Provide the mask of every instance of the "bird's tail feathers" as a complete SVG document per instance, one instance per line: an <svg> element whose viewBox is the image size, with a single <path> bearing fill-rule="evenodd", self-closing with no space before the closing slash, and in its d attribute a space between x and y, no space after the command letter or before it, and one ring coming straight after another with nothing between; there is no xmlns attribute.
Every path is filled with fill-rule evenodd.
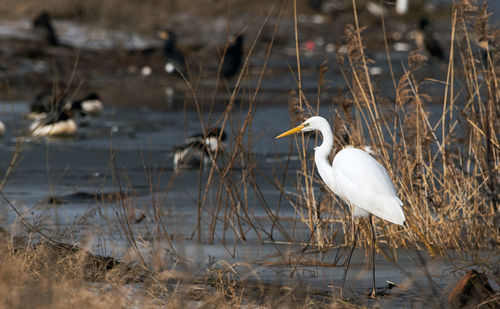
<svg viewBox="0 0 500 309"><path fill-rule="evenodd" d="M384 207L377 207L370 212L379 217L383 219L398 225L403 225L406 219L402 209L403 203L399 198L393 197L377 196L375 203Z"/></svg>

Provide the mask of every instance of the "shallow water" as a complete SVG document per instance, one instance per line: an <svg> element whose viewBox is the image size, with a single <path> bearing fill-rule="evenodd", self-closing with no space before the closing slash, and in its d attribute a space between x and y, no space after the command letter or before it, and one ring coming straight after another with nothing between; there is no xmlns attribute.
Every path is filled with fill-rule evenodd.
<svg viewBox="0 0 500 309"><path fill-rule="evenodd" d="M201 173L197 170L183 170L177 175L173 186L166 193L165 189L174 174L171 149L189 134L200 130L199 117L195 111L169 110L154 110L143 108L108 107L100 117L93 119L88 127L81 128L75 138L67 139L28 140L21 152L21 160L9 178L4 193L30 222L37 223L56 233L64 233L67 241L90 239L89 249L99 254L123 257L130 248L116 214L122 214L122 207L113 194L121 190L113 176L112 148L120 175L123 191L127 193L124 203L136 219L143 213L147 216L141 223L131 225L141 251L146 255L156 228L150 190L154 191L154 201L162 209L165 231L175 239L173 247L168 243L158 243L160 247L175 249L195 268L209 267L211 261L225 260L234 263L249 263L253 266L241 266L241 277L281 283L297 281L309 284L313 289L329 292L332 286L339 288L343 267L300 266L292 267L282 264L287 260L276 255L289 256L293 251L297 257L300 247L280 243L287 240L281 233L273 232L274 242L266 238L264 244L260 243L256 234L249 228L244 242L235 240L235 234L230 231L224 233L222 223L218 224L213 245L207 241L209 218L204 218L201 241L197 242L198 182ZM398 263L387 262L380 254L377 259L377 287L383 287L389 281L403 285L395 289L383 300L394 306L405 304L425 295L440 301L429 288L430 282L424 269L429 268L436 291L449 288L459 277L449 280L450 264L444 261L432 260L428 266L420 266L415 251L398 250ZM273 168L279 168L288 158L287 153L290 141L275 141L273 137L289 127L286 107L278 105L260 105L255 113L252 133L256 164L262 174L256 177L267 203L274 209L278 203L279 193L264 176L272 176ZM30 107L26 102L2 103L4 119L9 130L6 136L0 140L0 170L5 171L16 144L18 133L29 124L23 117ZM347 281L348 291L356 290L355 300L365 303L364 297L358 297L369 290L371 274L367 268L363 250L359 249L355 252ZM309 230L299 221L283 220L283 227L298 241L308 241ZM264 210L254 197L249 196L250 213L269 231L270 225ZM287 202L282 200L280 214L281 219L296 217L296 210ZM307 255L303 257L331 263L336 252L333 248L325 255ZM4 224L12 224L17 218L14 212L8 211L3 220ZM292 155L290 163L291 172L298 167L298 158ZM275 262L277 266L258 266L258 261ZM79 227L67 232L73 222L79 222ZM46 203L49 197L57 198L57 204ZM201 175L202 183L207 180L206 168ZM235 169L234 178L240 177L242 171ZM285 190L294 191L293 184L288 184ZM323 108L320 113L327 115L329 109ZM147 184L148 175L152 180L152 185ZM101 201L102 194L109 200ZM225 245L220 242L225 237Z"/></svg>
<svg viewBox="0 0 500 309"><path fill-rule="evenodd" d="M328 292L340 286L343 267L286 265L287 257L292 256L332 263L337 250L331 249L324 255L314 254L300 255L301 246L287 244L285 236L274 230L272 241L263 233L264 243L259 242L258 235L245 224L245 242L240 239L230 230L225 232L223 222L218 222L213 243L207 240L209 217L204 217L199 242L197 227L199 184L205 184L209 170L183 170L177 175L173 169L172 149L189 135L201 131L200 117L191 105L185 109L184 98L189 96L185 87L177 87L180 82L164 78L142 79L127 75L118 78L112 73L96 76L88 83L109 99L101 117L92 119L89 126L80 128L76 138L31 140L22 145L21 159L9 177L3 192L27 220L63 237L68 242L88 240L88 248L95 253L127 259L130 246L120 225L123 221L123 205L114 195L122 190L125 194L123 201L131 220L144 214L146 219L130 226L141 252L148 256L151 242L165 250L165 260L172 259L169 250L176 250L188 263L190 271L202 270L221 260L239 264L240 277L262 280L277 283L303 282L320 291ZM296 87L295 77L289 71L296 66L295 56L284 47L271 56L268 66L272 73L264 76L256 102L251 129L252 142L251 149L259 173L256 178L266 202L274 211L280 199L279 191L269 181L275 168L279 176L291 152L289 171L284 190L294 192L295 170L300 165L292 139L274 140L275 136L289 128L288 92ZM377 258L377 287L385 287L388 281L400 284L378 303L383 307L398 307L415 303L422 307L444 303L443 297L460 277L453 270L462 267L466 269L471 258L452 251L454 266L448 260L432 259L425 255L421 263L417 251L397 249L398 262L389 262L380 253ZM79 26L69 22L57 22L64 43L91 49L118 47L133 49L159 45L154 39L121 33L110 36L109 31ZM319 113L332 119L331 99L337 88L346 89L346 84L336 66L334 54L320 52L300 58L303 68L302 85L308 100L317 101L318 68L327 58L330 69L325 77ZM23 117L29 110L29 102L0 102L0 117L8 128L7 135L0 139L0 171L4 173L16 148L16 143L30 123ZM346 286L356 302L369 305L376 303L361 296L370 289L371 272L367 269L364 250L357 249L353 258ZM287 200L282 200L279 213L284 229L299 243L309 239L309 230L296 219L298 213ZM369 66L381 68L382 73L373 78L382 96L394 97L394 90L383 50L368 55L376 61ZM232 139L248 110L248 94L240 95L228 126L228 141ZM27 21L0 24L0 36L16 35L24 39L33 39ZM433 102L429 107L431 124L441 116L442 88L428 87L424 84L420 88L433 96ZM258 219L264 230L269 230L271 225L264 209L253 195L246 200L252 217ZM153 204L161 208L165 232L173 238L173 245L164 239L157 244ZM391 52L394 75L401 76L407 66L407 52ZM199 82L201 101L211 102L216 82L213 78ZM2 201L3 225L20 226L18 216ZM431 63L418 74L444 80L445 71ZM228 100L227 96L217 96L213 119L217 119ZM261 54L250 59L250 68L257 71L265 61ZM251 91L259 84L256 73L241 85ZM234 179L242 177L241 168L232 170ZM121 189L116 177L113 157L120 176ZM264 266L263 262L274 262L275 266ZM170 188L169 183L174 176L176 180ZM437 128L436 135L440 139L441 130ZM57 203L48 203L50 197ZM320 194L316 186L316 197Z"/></svg>

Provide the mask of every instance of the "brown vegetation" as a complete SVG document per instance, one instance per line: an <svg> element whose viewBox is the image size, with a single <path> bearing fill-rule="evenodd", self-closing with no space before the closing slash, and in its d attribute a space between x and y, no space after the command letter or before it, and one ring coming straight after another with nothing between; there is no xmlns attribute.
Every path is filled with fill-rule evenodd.
<svg viewBox="0 0 500 309"><path fill-rule="evenodd" d="M475 263L499 285L498 261L500 238L500 181L499 177L500 159L500 91L497 65L500 52L490 47L485 63L473 50L473 37L495 38L493 31L485 26L486 11L460 0L453 8L450 54L446 80L419 79L419 70L426 58L417 52L410 53L405 75L394 77L394 100L380 97L369 75L363 37L356 15L354 24L346 27L347 52L343 54L339 51L338 62L349 88L349 93L340 93L332 99L337 147L343 144L343 134L348 134L350 143L358 146L369 145L375 152L375 157L386 166L405 205L404 210L407 220L405 227L398 227L377 219L377 247L390 260L397 261L396 251L384 252L386 247L425 250L432 256L446 258L448 249L461 250L475 257ZM118 204L120 224L132 250L144 272L139 276L128 277L134 267L104 258L98 258L74 247L60 244L54 257L54 244L33 246L26 243L18 247L7 241L1 248L0 289L4 307L60 307L79 306L103 308L139 304L144 308L167 304L172 307L180 307L195 300L207 307L230 307L245 304L265 304L271 307L278 304L325 306L329 304L348 305L327 296L315 297L313 292L304 292L302 287L280 287L258 283L242 283L235 275L233 264L212 268L199 277L174 274L167 270L152 272L147 268L168 269L164 262L149 268L151 262L141 256L128 221L119 168L115 166L114 175L119 187ZM193 237L211 244L220 236L224 244L228 233L239 242L244 242L250 232L261 242L272 241L276 232L291 245L304 244L304 250L292 253L293 258L286 257L296 265L310 260L302 259L303 251L327 250L338 246L338 237L345 239L341 247L349 245L350 216L347 207L331 193L323 192L323 200L315 195L313 188L322 185L315 174L306 145L320 140L310 136L298 137L290 151L298 152L302 168L297 172L288 168L288 162L269 179L281 193L281 203L291 203L296 210L296 223L306 225L310 233L309 240L294 239L293 232L285 228L279 214L280 205L268 205L258 180L261 175L252 151L252 122L262 78L273 43L274 35L268 45L266 61L259 72L259 81L254 89L241 89L240 85L248 75L248 60L254 53L255 43L263 32L261 27L248 51L245 65L232 90L220 81L214 91L214 99L218 92L230 92L221 118L211 119L215 102L198 102L195 80L189 87L204 129L216 125L233 130L234 139L226 150L210 158L225 164L214 164L205 172L207 181L199 184L197 227L193 227ZM171 246L171 254L182 260L165 225L163 205L155 199L156 189L149 177L154 217L153 239L166 240ZM290 100L291 121L295 123L308 115L315 114L321 102L309 102L302 92L300 71L297 76L297 91ZM443 86L442 116L435 124L429 118L430 101L437 101L420 89L425 82ZM255 200L267 215L265 219L255 216L248 200ZM232 119L238 96L245 105L245 112ZM280 16L286 3L270 5L269 14ZM286 180L296 184L296 194L285 191L284 184ZM484 259L475 253L479 250L493 250L493 256ZM370 242L369 231L365 227L362 243ZM172 283L189 282L188 287L180 288ZM218 225L223 225L223 235L215 235ZM125 283L141 281L139 289ZM100 270L99 274L92 273L97 264ZM300 69L300 56L297 49L297 64ZM146 9L157 2L147 2ZM88 281L105 283L88 285ZM202 106L209 106L209 113Z"/></svg>

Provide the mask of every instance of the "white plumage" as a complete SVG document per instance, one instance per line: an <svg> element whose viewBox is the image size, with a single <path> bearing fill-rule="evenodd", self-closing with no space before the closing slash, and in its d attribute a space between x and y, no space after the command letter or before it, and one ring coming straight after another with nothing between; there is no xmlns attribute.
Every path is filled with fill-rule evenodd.
<svg viewBox="0 0 500 309"><path fill-rule="evenodd" d="M368 216L370 213L385 220L401 225L404 223L405 219L402 209L403 202L398 198L393 184L385 168L368 153L360 149L348 147L342 150L336 155L332 164L333 182L325 183L331 190L354 208L353 212L358 213L358 216Z"/></svg>
<svg viewBox="0 0 500 309"><path fill-rule="evenodd" d="M93 99L95 100L89 100L82 102L82 110L86 113L92 115L97 115L101 113L103 109L103 105L101 101L97 99Z"/></svg>
<svg viewBox="0 0 500 309"><path fill-rule="evenodd" d="M52 123L48 124L44 124L38 121L36 121L30 125L30 131L32 136L42 137L51 136L74 136L77 131L77 126L76 122L72 119L67 119L65 120L59 121Z"/></svg>
<svg viewBox="0 0 500 309"><path fill-rule="evenodd" d="M98 94L94 93L90 93L85 97L81 99L73 101L69 104L71 109L75 111L79 111L82 115L98 116L103 110L103 104Z"/></svg>
<svg viewBox="0 0 500 309"><path fill-rule="evenodd" d="M371 214L396 224L403 225L405 218L402 208L403 204L397 195L391 179L386 169L366 151L349 146L338 152L331 165L329 162L328 157L333 147L333 136L328 121L321 116L315 116L308 119L301 125L278 136L278 138L299 132L318 130L323 134L323 141L321 145L315 148L315 162L321 178L329 189L349 204L354 216L366 217Z"/></svg>
<svg viewBox="0 0 500 309"><path fill-rule="evenodd" d="M321 178L329 189L342 199L350 206L353 217L367 217L374 215L380 218L399 225L403 225L405 218L402 207L403 203L398 197L392 181L386 169L368 153L363 150L349 146L338 152L331 165L328 158L333 146L333 135L327 120L319 116L315 116L308 119L302 124L276 137L280 138L295 133L315 130L319 130L323 136L323 141L321 145L315 148L315 163ZM373 264L373 277L372 296L376 296L375 285L375 273ZM372 237L375 238L371 217L369 222L372 226ZM349 262L352 254L352 249L348 259ZM347 268L344 274L344 281L347 272ZM354 247L356 240L356 233L354 239ZM373 246L373 261L375 255Z"/></svg>
<svg viewBox="0 0 500 309"><path fill-rule="evenodd" d="M68 106L63 106L61 110L55 111L51 113L46 117L42 119L36 120L29 127L31 135L39 137L55 136L66 137L73 136L77 133L78 126L72 118L74 114L74 110Z"/></svg>

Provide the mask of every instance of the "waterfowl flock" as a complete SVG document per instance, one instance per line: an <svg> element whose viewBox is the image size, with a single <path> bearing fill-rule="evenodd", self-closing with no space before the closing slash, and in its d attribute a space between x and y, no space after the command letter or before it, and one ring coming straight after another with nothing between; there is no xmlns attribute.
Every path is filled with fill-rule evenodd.
<svg viewBox="0 0 500 309"><path fill-rule="evenodd" d="M170 30L162 30L158 32L158 36L164 41L163 50L165 61L164 69L167 74L179 76L189 80L189 74L186 62L186 57L183 52L178 49L176 44L177 40L177 37L174 31ZM229 38L229 43L222 56L221 72L224 78L232 78L241 68L243 63L244 47L244 42L243 35L231 35Z"/></svg>
<svg viewBox="0 0 500 309"><path fill-rule="evenodd" d="M65 95L55 95L47 91L39 94L31 104L28 119L33 121L30 127L30 131L33 136L73 136L78 131L78 127L88 124L88 119L99 115L103 109L103 105L97 93L90 93L84 97L68 101ZM188 137L183 144L176 146L173 150L173 160L175 168L195 167L209 163L216 152L222 149L223 142L226 138L226 133L219 128L213 128L204 134L198 134ZM164 70L167 74L179 76L189 81L189 72L187 56L177 45L177 36L173 29L165 29L157 32L158 37L163 41L162 52L164 63ZM220 50L218 61L219 65L220 76L225 79L233 78L242 68L244 61L244 36L241 32L229 36L226 46ZM415 36L415 42L418 48L427 53L432 57L440 60L444 60L444 52L435 37L430 21L426 18L422 18L419 22ZM55 30L50 14L43 10L32 22L33 27L44 39L49 46L61 46L60 40ZM325 1L307 0L308 5L313 9L323 13L345 9L340 1L323 0ZM405 9L398 10L398 14L405 14L408 6L408 0L397 0L397 6ZM6 127L0 123L0 136ZM150 72L142 75L149 76Z"/></svg>
<svg viewBox="0 0 500 309"><path fill-rule="evenodd" d="M75 135L79 127L88 124L88 119L99 115L103 109L102 103L97 93L91 93L84 97L69 101L62 95L56 96L47 91L39 94L30 106L30 112L28 116L34 122L29 126L33 136L70 136ZM212 157L221 147L222 143L226 138L226 134L218 128L213 128L204 134L192 135L185 140L183 144L176 146L173 151L174 163L175 168L188 167L193 167L209 163ZM158 37L163 41L162 51L164 62L164 70L167 74L179 76L189 81L189 74L187 56L177 45L177 34L171 29L165 29L157 32ZM241 70L244 60L244 35L240 33L230 35L225 48L221 49L218 58L220 74L222 78L227 79L233 78ZM440 60L444 59L444 52L435 37L430 21L426 18L421 18L418 24L418 30L415 35L415 42L419 49L424 50L432 57ZM52 18L47 12L43 11L32 22L32 26L50 46L61 46L60 40L53 25ZM339 1L308 1L307 2L311 8L322 12L343 9ZM399 10L397 14L405 14L408 6L407 0L397 0L398 6L406 9ZM151 73L143 74L148 77Z"/></svg>
<svg viewBox="0 0 500 309"><path fill-rule="evenodd" d="M30 111L27 118L33 121L29 127L29 131L32 136L40 137L55 136L63 137L74 136L77 132L78 128L78 124L75 119L77 117L83 122L87 123L87 120L83 121L82 119L92 116L97 116L103 111L103 105L99 97L96 93L91 93L83 98L67 102L64 95L52 95L50 92L46 91L38 94L30 106Z"/></svg>
<svg viewBox="0 0 500 309"><path fill-rule="evenodd" d="M82 98L71 101L67 101L65 95L53 95L48 91L44 91L37 95L30 106L30 111L25 117L32 121L29 127L29 134L34 137L71 137L76 135L79 127L87 124L86 118L98 116L103 110L103 103L97 93L90 93ZM214 127L209 129L206 133L199 133L191 135L185 139L184 143L173 148L173 164L175 169L198 168L212 163L215 158L216 153L223 150L226 137L226 133L220 127ZM5 132L5 126L0 120L0 136L3 136Z"/></svg>

